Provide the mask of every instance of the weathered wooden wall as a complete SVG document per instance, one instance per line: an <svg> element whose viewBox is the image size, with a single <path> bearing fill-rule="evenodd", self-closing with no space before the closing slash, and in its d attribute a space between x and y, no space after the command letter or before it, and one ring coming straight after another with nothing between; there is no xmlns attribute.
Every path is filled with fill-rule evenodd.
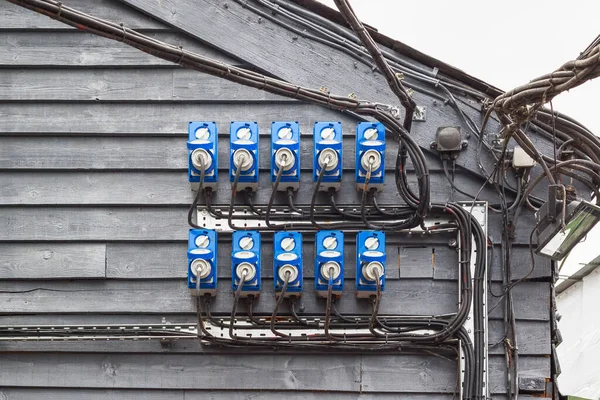
<svg viewBox="0 0 600 400"><path fill-rule="evenodd" d="M187 180L186 126L189 120L217 120L221 133L220 152L228 152L227 125L232 120L256 120L262 130L261 152L266 155L271 120L298 120L303 130L302 189L311 188L311 128L314 121L339 120L345 125L344 186L339 198L344 203L358 203L353 181L353 117L257 91L185 70L118 43L83 33L5 2L0 2L0 324L156 323L194 321L194 306L185 285L187 228L186 211L192 197ZM43 395L47 399L95 398L194 399L302 398L377 399L405 398L450 400L456 388L457 362L434 356L337 354L307 355L264 351L258 355L204 348L194 341L179 341L166 348L157 342L133 342L0 342L0 395L11 400ZM203 1L105 0L70 0L67 5L120 22L161 39L233 64L252 64L276 75L314 88L326 84L334 93L356 93L359 97L388 102L392 98L381 76L342 54L294 35L285 29L257 17L234 2ZM381 311L411 314L454 312L457 306L456 255L445 237L429 239L400 235L389 241L388 252L388 285ZM550 263L538 259L532 282L523 282L514 289L522 376L550 378ZM427 122L415 123L413 135L426 148L438 126L461 124L452 108L417 92L416 101L428 107ZM475 193L484 181L479 177L472 142L467 153L460 157L457 186ZM490 347L491 392L500 399L505 391L503 347ZM521 223L515 248L514 277L521 277L529 271L527 223ZM429 154L433 201L447 202L450 190L437 157ZM489 229L494 248L490 273L494 292L501 291L499 266L500 218L491 215ZM269 245L265 246L264 291L256 311L270 313L273 307ZM389 145L387 186L379 202L392 205L400 201L393 185L393 143ZM220 268L221 281L216 313L231 308L229 270ZM305 309L323 312L324 304L311 294L313 270L310 261L306 266ZM490 343L502 340L502 304L490 313ZM261 157L261 187L255 202L265 204L270 194L267 157ZM216 203L228 203L227 157L220 160L221 177ZM368 312L369 306L347 294L338 305L341 312ZM229 242L221 240L222 265L228 265ZM234 37L214 28L243 29L245 34ZM307 206L309 189L298 192L297 203ZM308 237L304 260L313 259ZM491 191L482 191L483 198L493 199ZM491 308L499 301L489 296ZM350 237L348 254L353 255Z"/></svg>

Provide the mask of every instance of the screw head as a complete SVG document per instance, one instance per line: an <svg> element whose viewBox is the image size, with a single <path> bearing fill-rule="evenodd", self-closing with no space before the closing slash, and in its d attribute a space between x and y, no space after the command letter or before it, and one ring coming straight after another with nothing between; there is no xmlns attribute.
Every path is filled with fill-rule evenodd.
<svg viewBox="0 0 600 400"><path fill-rule="evenodd" d="M369 250L374 250L378 248L379 246L379 241L377 237L368 237L365 241L365 247Z"/></svg>
<svg viewBox="0 0 600 400"><path fill-rule="evenodd" d="M253 248L254 242L252 238L247 236L240 239L239 244L240 248L244 250L249 250Z"/></svg>
<svg viewBox="0 0 600 400"><path fill-rule="evenodd" d="M377 129L373 128L368 128L370 129L365 130L363 135L366 140L377 140L378 136L378 132Z"/></svg>
<svg viewBox="0 0 600 400"><path fill-rule="evenodd" d="M327 236L323 241L323 247L329 250L335 249L337 246L337 240L336 238L332 236Z"/></svg>
<svg viewBox="0 0 600 400"><path fill-rule="evenodd" d="M322 139L327 140L333 140L335 137L335 131L332 127L328 127L321 130L320 134Z"/></svg>
<svg viewBox="0 0 600 400"><path fill-rule="evenodd" d="M458 244L456 239L450 239L448 243L449 247L457 247Z"/></svg>
<svg viewBox="0 0 600 400"><path fill-rule="evenodd" d="M210 136L210 132L208 128L206 127L199 127L195 132L195 137L198 139L203 140L207 140Z"/></svg>
<svg viewBox="0 0 600 400"><path fill-rule="evenodd" d="M239 129L238 130L236 133L237 138L243 140L249 140L251 136L251 132L250 128L246 127L243 127Z"/></svg>
<svg viewBox="0 0 600 400"><path fill-rule="evenodd" d="M207 248L210 243L210 239L209 239L208 235L200 235L195 239L195 243L197 247L202 248Z"/></svg>
<svg viewBox="0 0 600 400"><path fill-rule="evenodd" d="M294 238L290 237L285 237L287 238L282 239L281 244L281 248L285 251L292 251L295 247L295 242Z"/></svg>
<svg viewBox="0 0 600 400"><path fill-rule="evenodd" d="M289 127L284 127L280 129L279 128L278 135L279 139L291 139L293 134L292 129Z"/></svg>

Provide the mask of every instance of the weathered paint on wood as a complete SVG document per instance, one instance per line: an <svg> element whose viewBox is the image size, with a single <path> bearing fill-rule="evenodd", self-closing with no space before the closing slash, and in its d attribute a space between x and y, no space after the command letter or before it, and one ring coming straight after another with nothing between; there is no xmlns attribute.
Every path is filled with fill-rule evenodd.
<svg viewBox="0 0 600 400"><path fill-rule="evenodd" d="M106 244L64 244L60 243L32 244L18 243L12 244L0 243L0 279L56 279L73 278L77 279L96 278L105 278L105 271Z"/></svg>
<svg viewBox="0 0 600 400"><path fill-rule="evenodd" d="M361 361L362 356L347 356L325 355L319 357L319 369L314 368L315 357L269 355L244 358L215 355L199 357L184 355L165 356L161 355L89 354L82 360L81 355L22 354L18 355L4 354L0 356L1 363L0 386L52 387L97 388L204 389L305 390L358 391L360 375ZM27 365L28 374L21 374L23 365ZM411 372L406 373L412 378Z"/></svg>
<svg viewBox="0 0 600 400"><path fill-rule="evenodd" d="M186 313L195 312L195 304L183 279L165 280L124 280L56 282L44 281L10 281L0 285L0 304L7 313L37 313L41 312L56 313L127 313L131 312L150 313ZM436 281L427 279L389 280L381 305L381 312L385 314L424 315L444 314L456 312L458 295L457 283L450 281ZM516 309L516 319L549 321L545 301L549 301L549 284L542 282L524 282L514 289L515 304L524 304ZM346 282L342 297L337 304L338 310L343 313L358 313L370 315L372 306L369 301L355 298L354 280L351 276ZM232 302L231 280L221 279L218 285L219 296L216 297L212 308L215 313L229 314ZM275 304L272 279L266 278L262 281L263 292L254 309L258 313L271 314ZM306 293L301 300L307 314L315 313L322 314L325 307L325 299L317 299L311 288L312 282L308 281ZM502 307L498 306L489 316L494 319L502 319ZM286 309L282 309L282 314L287 313Z"/></svg>
<svg viewBox="0 0 600 400"><path fill-rule="evenodd" d="M52 282L48 281L13 281L0 284L0 305L4 312L11 313L195 313L195 302L190 294L184 279L175 280L142 280ZM381 314L427 315L452 313L457 310L457 286L455 282L423 280L390 280L387 284L385 293L380 309ZM337 304L338 310L343 313L357 313L371 315L372 305L369 299L355 299L354 279L351 277L346 280L342 297ZM217 314L224 313L230 314L233 296L230 280L222 279L218 282L218 294L211 309ZM259 300L254 307L256 313L272 314L275 304L272 279L266 278L262 280L263 290ZM311 287L313 282L307 281L306 295L302 297L299 306L303 306L306 314L323 314L326 306L325 299L317 298ZM282 314L289 312L287 307L282 307ZM520 319L523 314L516 314ZM12 293L1 293L8 290Z"/></svg>
<svg viewBox="0 0 600 400"><path fill-rule="evenodd" d="M550 378L551 374L550 357L519 357L519 374L521 377L544 378ZM492 356L489 361L490 393L506 393L506 365L504 360L504 356Z"/></svg>
<svg viewBox="0 0 600 400"><path fill-rule="evenodd" d="M30 66L41 67L112 67L123 68L155 66L163 66L174 67L173 63L157 58L121 43L82 32L71 30L52 32L47 32L35 30L27 30L23 32L8 31L2 33L3 39L0 43L0 65L14 67ZM235 64L240 62L181 34L157 32L147 34L148 36L177 45L209 57Z"/></svg>
<svg viewBox="0 0 600 400"><path fill-rule="evenodd" d="M0 205L2 256L8 256L12 267L0 273L15 273L0 285L0 291L35 290L29 293L0 293L3 324L152 321L195 321L194 306L185 287L186 204L192 199L185 177L187 158L185 147L186 123L190 120L217 120L221 133L221 168L227 168L227 128L230 120L257 119L263 131L261 148L268 152L268 127L273 119L297 119L303 127L303 169L307 178L312 158L310 131L315 120L342 120L346 129L345 167L352 169L354 117L281 98L185 70L118 43L78 32L4 2L0 7L0 30L5 29L0 47L0 65L7 69L0 76L0 99L6 102L0 111L0 166L6 174L0 174ZM48 398L82 398L79 394L100 397L95 387L116 398L281 398L320 398L323 393L305 390L345 390L334 396L343 400L380 398L451 399L456 386L456 362L432 356L313 356L264 353L247 357L224 350L223 355L204 353L195 341L174 343L168 350L155 342L69 343L65 342L0 344L0 350L27 352L0 364L0 387L8 381L24 386L0 391L7 399L25 398L41 389ZM396 103L379 74L360 64L356 70L351 59L303 38L293 39L289 31L258 18L235 2L202 4L181 12L185 0L160 3L155 0L99 1L72 0L69 4L150 32L157 38L182 44L185 48L232 63L253 64L273 74L316 88L326 83L333 93L357 93L360 98ZM388 260L389 285L381 309L408 314L454 312L458 298L454 250L447 247L447 239L427 238L426 247L416 251L413 238L394 237ZM550 283L522 282L514 290L524 377L549 377L548 359ZM414 99L429 109L426 123L414 123L413 136L427 149L438 126L459 125L467 132L452 108L417 92ZM458 158L457 186L476 193L481 183L475 158L476 138L470 137L468 149ZM523 277L528 268L529 213L525 213L514 250L513 278ZM433 201L447 201L449 190L436 156L430 156ZM204 43L174 31L179 28L196 36L216 23L248 30L241 40L216 30ZM502 346L491 349L492 393L504 392ZM354 299L352 278L337 308L343 313L370 313L369 303ZM223 316L230 311L232 297L226 267L214 312ZM256 312L270 315L274 304L271 279L267 278ZM503 332L501 303L490 314L490 342L499 341ZM29 280L43 248L55 249L41 280ZM326 304L309 293L302 298L306 312L322 312ZM222 389L239 369L248 374L237 392ZM346 173L345 188L340 198L356 200L352 174ZM126 2L156 13L163 24L121 5ZM549 278L551 264L537 260L534 278ZM501 240L499 219L490 217L490 237L496 244ZM262 173L262 189L255 202L264 204L270 193L269 179ZM223 173L224 183L216 198L221 205L229 202L227 176ZM501 279L497 245L490 274L495 282ZM206 388L203 381L216 380L215 391L181 390L188 385ZM395 190L385 191L379 203L398 204ZM307 190L298 194L297 204L307 204ZM532 137L542 151L549 149L548 142ZM85 281L76 278L102 278L106 266L108 280ZM391 169L395 156L390 150L386 162ZM499 283L493 283L494 294L502 291ZM489 295L490 308L500 301ZM268 169L268 159L264 156L260 167ZM466 110L478 122L478 111ZM92 252L78 253L79 248L96 249ZM292 50L275 54L273 48ZM313 186L303 177L303 188ZM112 388L143 388L124 391ZM41 287L58 291L36 290Z"/></svg>
<svg viewBox="0 0 600 400"><path fill-rule="evenodd" d="M178 135L181 148L185 150L185 141L181 139L187 136L188 121L216 121L220 133L228 137L230 121L256 121L264 133L269 134L272 121L279 119L299 121L303 132L312 133L313 122L334 120L342 122L345 127L344 131L353 134L356 127L356 118L317 106L303 103L296 104L287 102L283 104L263 102L258 104L233 101L229 104L201 104L161 102L157 103L100 103L96 104L80 103L66 104L50 102L22 103L12 103L3 107L0 111L0 133L36 133L63 134L67 133L113 135Z"/></svg>
<svg viewBox="0 0 600 400"><path fill-rule="evenodd" d="M149 30L171 30L172 28L154 19L143 15L129 7L115 0L97 0L93 1L85 0L69 0L68 6L92 15L99 16L104 19L119 22L130 28L134 29ZM75 29L67 25L40 14L35 13L31 11L7 2L2 2L0 5L0 30L70 30L75 31Z"/></svg>
<svg viewBox="0 0 600 400"><path fill-rule="evenodd" d="M0 77L0 100L11 101L169 101L204 102L261 101L265 100L286 101L284 98L215 77L174 66L173 68L121 69L71 69L66 73L60 69L29 68L25 69L5 69Z"/></svg>
<svg viewBox="0 0 600 400"><path fill-rule="evenodd" d="M241 400L261 399L266 400L279 400L283 398L290 400L317 400L323 398L323 393L311 391L278 391L250 390L239 391L217 390L165 390L107 389L72 389L50 388L5 388L0 390L0 395L3 400L21 400L42 397L46 400L79 400L83 398L87 400L126 400ZM396 400L398 396L393 394L365 393L336 393L335 398L341 400ZM454 397L450 394L419 394L403 393L402 398L409 400L450 400Z"/></svg>
<svg viewBox="0 0 600 400"><path fill-rule="evenodd" d="M549 321L550 317L550 311L549 307L551 291L550 290L550 283L546 282L527 282L525 281L518 284L513 287L512 292L515 304L515 315L520 319L531 319L536 320ZM492 297L488 292L488 316L492 319L500 319L503 314L503 298ZM494 293L498 294L502 293L501 284L492 284L491 289Z"/></svg>

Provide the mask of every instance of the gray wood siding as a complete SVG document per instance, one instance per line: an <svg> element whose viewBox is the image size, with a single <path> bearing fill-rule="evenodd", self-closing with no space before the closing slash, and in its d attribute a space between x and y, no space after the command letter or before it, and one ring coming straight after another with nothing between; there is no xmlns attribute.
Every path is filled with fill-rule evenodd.
<svg viewBox="0 0 600 400"><path fill-rule="evenodd" d="M0 4L0 323L18 325L195 322L195 308L186 286L187 206L193 198L187 182L186 128L189 120L216 120L220 134L220 183L214 199L218 205L228 204L228 125L231 120L257 120L261 129L261 185L254 202L264 206L270 194L268 149L270 122L276 120L299 120L302 131L302 180L296 203L307 208L310 198L312 157L311 129L314 121L335 120L344 123L344 184L337 198L355 206L360 200L354 188L353 133L357 120L351 116L254 90L178 67L121 44L89 35L5 2ZM431 355L309 354L203 347L193 340L162 344L156 341L112 342L0 342L0 398L10 400L43 396L48 399L241 399L262 398L366 400L377 399L451 400L456 389L457 361ZM227 9L214 0L201 2L138 0L70 0L64 4L137 28L157 38L229 63L258 66L280 77L313 87L327 84L332 91L390 103L392 97L381 76L361 64L355 69L352 59L303 38L293 40L291 32L265 21L259 24L253 14L232 1ZM388 240L387 283L381 313L426 314L455 312L457 305L457 256L444 235L428 238L400 234ZM522 377L550 378L550 262L537 258L532 280L514 287ZM452 108L416 92L415 99L429 109L426 123L415 122L413 136L426 149L439 125L462 125ZM218 315L229 314L232 302L229 264L230 242L220 238L219 294L213 311ZM475 194L483 182L475 160L476 141L471 137L468 151L459 157L456 185ZM347 239L347 291L337 306L341 313L370 313L370 304L353 297L353 237ZM512 277L519 278L529 273L528 224L522 222L516 234ZM263 257L264 290L256 307L257 314L271 314L273 307L271 246L266 238ZM312 238L307 234L304 258L307 293L302 298L306 313L323 313L325 303L312 295ZM500 256L501 228L498 216L490 215L490 238L494 244L490 271L493 293L501 292ZM501 400L505 391L503 349L500 345L490 347L491 391ZM433 201L447 202L450 189L436 155L429 154ZM388 140L386 188L378 200L386 206L400 202L392 181L396 144ZM501 304L490 313L490 344L499 342L504 332ZM214 26L235 26L243 20L246 33L234 41ZM495 201L491 190L485 188L481 198ZM523 212L523 221L532 221L532 215ZM489 296L490 308L499 300ZM468 111L478 121L478 111Z"/></svg>

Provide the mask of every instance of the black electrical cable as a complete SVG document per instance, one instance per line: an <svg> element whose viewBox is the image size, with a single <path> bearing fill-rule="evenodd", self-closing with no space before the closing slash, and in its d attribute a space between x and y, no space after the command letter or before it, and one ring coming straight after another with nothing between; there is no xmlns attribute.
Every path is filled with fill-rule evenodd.
<svg viewBox="0 0 600 400"><path fill-rule="evenodd" d="M246 203L252 212L256 214L258 216L262 216L262 212L255 207L252 200L252 194L253 192L251 188L246 188L246 190L244 190L244 194L246 202Z"/></svg>
<svg viewBox="0 0 600 400"><path fill-rule="evenodd" d="M249 295L247 299L247 310L248 318L251 322L252 323L259 326L264 326L266 322L258 320L253 314L253 312L254 302L256 298L254 295Z"/></svg>
<svg viewBox="0 0 600 400"><path fill-rule="evenodd" d="M336 203L335 197L336 191L334 188L330 188L329 191L330 204L333 210L337 213L345 217L352 219L358 219L360 220L361 218L360 214L352 213L353 212L348 212L339 208Z"/></svg>
<svg viewBox="0 0 600 400"><path fill-rule="evenodd" d="M202 227L196 223L193 222L193 217L197 209L202 194L205 175L205 165L201 162L200 168L199 185L198 189L193 201L188 210L187 218L189 226L193 227L191 228L201 229Z"/></svg>
<svg viewBox="0 0 600 400"><path fill-rule="evenodd" d="M232 186L231 193L229 209L228 216L228 226L234 231L238 229L233 224L232 219L234 211L235 202L235 198L237 193L237 188L241 172L241 166L244 162L240 159L239 165L236 169ZM244 230L244 228L240 228L240 230Z"/></svg>
<svg viewBox="0 0 600 400"><path fill-rule="evenodd" d="M271 210L273 206L274 201L281 179L284 169L282 166L279 166L276 176L276 180L275 180L269 200L267 208L265 214L265 223L268 228L275 228L270 222L270 216ZM277 227L281 229L281 226Z"/></svg>
<svg viewBox="0 0 600 400"><path fill-rule="evenodd" d="M291 273L287 270L286 272L283 284L275 305L273 312L271 316L270 327L271 332L277 336L282 337L286 337L290 336L276 330L275 325L279 309L284 300L288 285L291 277ZM277 280L277 277L273 278ZM282 168L279 169L282 170Z"/></svg>
<svg viewBox="0 0 600 400"><path fill-rule="evenodd" d="M328 165L330 161L328 158L321 166L318 176L317 180L314 187L309 209L309 217L311 222L314 227L320 230L325 230L329 227L324 227L316 222L314 217L316 198L318 193L320 189L321 184Z"/></svg>
<svg viewBox="0 0 600 400"><path fill-rule="evenodd" d="M293 200L294 193L293 188L289 187L286 189L288 201L288 206L290 210L297 213L301 216L305 215L304 214L304 211L296 207Z"/></svg>

